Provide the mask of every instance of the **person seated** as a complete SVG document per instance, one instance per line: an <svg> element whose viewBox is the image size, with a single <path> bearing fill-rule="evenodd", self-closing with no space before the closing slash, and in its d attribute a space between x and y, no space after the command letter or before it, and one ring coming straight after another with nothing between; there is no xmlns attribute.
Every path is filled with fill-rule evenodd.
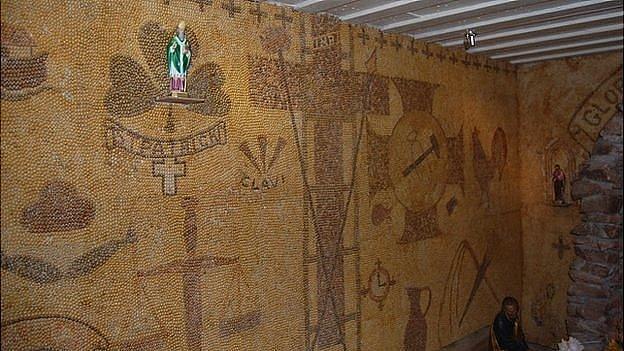
<svg viewBox="0 0 624 351"><path fill-rule="evenodd" d="M518 301L512 297L504 297L502 304L502 309L495 318L490 330L491 338L491 349L494 351L525 351L529 350L528 346L521 328L518 317L519 305Z"/></svg>

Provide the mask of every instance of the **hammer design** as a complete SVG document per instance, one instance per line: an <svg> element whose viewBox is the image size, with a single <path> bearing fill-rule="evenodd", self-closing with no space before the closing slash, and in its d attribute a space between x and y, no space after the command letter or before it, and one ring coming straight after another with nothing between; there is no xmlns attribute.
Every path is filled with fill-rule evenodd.
<svg viewBox="0 0 624 351"><path fill-rule="evenodd" d="M404 177L408 176L409 174L417 168L419 164L423 162L431 153L435 153L438 158L440 157L439 146L436 136L432 134L430 137L431 146L423 153L412 163L407 167L406 167L402 173Z"/></svg>

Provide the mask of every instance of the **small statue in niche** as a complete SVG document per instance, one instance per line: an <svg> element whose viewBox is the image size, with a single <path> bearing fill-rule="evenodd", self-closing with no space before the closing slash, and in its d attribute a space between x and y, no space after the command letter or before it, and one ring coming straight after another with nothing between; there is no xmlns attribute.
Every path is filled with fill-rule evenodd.
<svg viewBox="0 0 624 351"><path fill-rule="evenodd" d="M564 172L561 168L559 164L556 164L552 175L552 181L554 189L554 202L559 205L565 205L565 200L564 196L565 194L565 188L566 176Z"/></svg>
<svg viewBox="0 0 624 351"><path fill-rule="evenodd" d="M185 31L186 25L184 21L182 21L178 24L175 35L170 40L167 47L167 55L168 69L170 81L170 89L173 97L181 96L186 97L186 78L188 70L190 67L192 54L190 44L186 36Z"/></svg>

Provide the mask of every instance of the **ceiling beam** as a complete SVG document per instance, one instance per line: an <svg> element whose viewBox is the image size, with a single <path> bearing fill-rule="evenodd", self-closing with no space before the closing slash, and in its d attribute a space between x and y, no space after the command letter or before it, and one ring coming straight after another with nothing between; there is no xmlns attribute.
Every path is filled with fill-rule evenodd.
<svg viewBox="0 0 624 351"><path fill-rule="evenodd" d="M616 24L590 28L574 31L564 32L556 34L543 36L533 37L525 39L507 41L502 43L484 46L480 47L478 46L469 50L468 53L482 53L519 46L533 44L537 44L543 42L552 41L588 35L621 30L624 28L624 26L622 23Z"/></svg>
<svg viewBox="0 0 624 351"><path fill-rule="evenodd" d="M584 50L566 52L558 54L546 55L540 56L536 56L520 59L510 61L511 64L519 64L528 63L547 60L557 59L575 56L580 56L593 54L604 53L614 51L622 50L624 47L624 45L613 45L615 46L610 46L599 48Z"/></svg>
<svg viewBox="0 0 624 351"><path fill-rule="evenodd" d="M304 0L306 1L301 1L292 5L293 9L305 11L318 12L325 11L331 8L338 7L351 1L345 0L337 0L339 1L333 0L334 1L328 0Z"/></svg>
<svg viewBox="0 0 624 351"><path fill-rule="evenodd" d="M513 57L524 56L541 53L566 49L585 47L593 45L610 43L617 42L621 42L624 38L623 36L618 36L614 37L610 37L601 39L593 40L581 41L569 44L558 45L538 48L529 50L518 51L495 55L493 55L489 58L494 59L505 59Z"/></svg>
<svg viewBox="0 0 624 351"><path fill-rule="evenodd" d="M450 27L444 28L433 32L428 36L435 36L447 34L460 31L463 31L468 28L475 29L482 27L520 20L538 16L546 15L564 11L582 8L604 3L615 2L612 0L587 0L585 1L579 1L555 7L549 7L500 17L496 17L491 19L473 22ZM420 33L415 33L410 36L418 38Z"/></svg>
<svg viewBox="0 0 624 351"><path fill-rule="evenodd" d="M450 17L461 14L465 14L476 11L515 2L517 0L494 0L492 1L487 1L473 5L454 8L449 10L437 12L429 15L425 15L411 19L395 22L381 27L381 31L393 31L404 32L406 27L407 27L437 19Z"/></svg>
<svg viewBox="0 0 624 351"><path fill-rule="evenodd" d="M347 14L339 17L342 21L353 21L360 18L371 15L380 13L394 9L403 6L424 1L422 0L403 0L399 1L393 1L385 3L381 5L366 9Z"/></svg>
<svg viewBox="0 0 624 351"><path fill-rule="evenodd" d="M539 31L548 30L583 24L599 21L609 20L616 18L622 18L624 15L624 11L619 11L615 12L610 12L602 14L575 18L570 20L558 22L551 22L546 24L517 28L519 29L506 30L484 35L478 35L477 38L479 41L483 41L503 38L516 35L526 34ZM463 39L459 39L457 40L443 41L439 43L446 47L463 45ZM419 39L447 33L439 33L429 32L427 33L421 33L411 36L417 39ZM468 28L466 27L462 27L462 31ZM476 27L469 27L472 28L478 30Z"/></svg>
<svg viewBox="0 0 624 351"><path fill-rule="evenodd" d="M324 0L306 0L292 5L293 8L301 10L307 7L309 7L317 4L322 2Z"/></svg>
<svg viewBox="0 0 624 351"><path fill-rule="evenodd" d="M260 0L259 2L262 2L273 5L278 6L294 7L294 6L297 1L291 1L287 2L276 0L263 0L265 1Z"/></svg>

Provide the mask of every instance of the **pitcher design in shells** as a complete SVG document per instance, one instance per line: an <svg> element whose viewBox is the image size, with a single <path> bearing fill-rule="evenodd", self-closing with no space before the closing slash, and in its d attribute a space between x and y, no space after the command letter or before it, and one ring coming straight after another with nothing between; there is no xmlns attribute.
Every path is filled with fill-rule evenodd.
<svg viewBox="0 0 624 351"><path fill-rule="evenodd" d="M410 312L408 321L405 329L404 340L404 351L425 351L427 343L427 327L426 316L431 306L431 291L429 287L407 287L406 290L410 304ZM423 291L428 291L428 300L424 313L421 308L421 296Z"/></svg>

